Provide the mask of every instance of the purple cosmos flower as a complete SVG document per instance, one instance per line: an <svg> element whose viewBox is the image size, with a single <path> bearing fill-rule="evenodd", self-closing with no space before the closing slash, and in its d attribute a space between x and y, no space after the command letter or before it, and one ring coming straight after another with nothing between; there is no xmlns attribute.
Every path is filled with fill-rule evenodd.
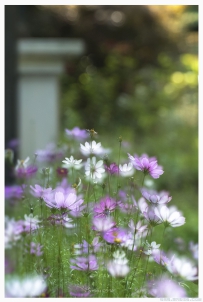
<svg viewBox="0 0 203 302"><path fill-rule="evenodd" d="M109 217L101 217L103 218L99 217L101 218L94 218L93 221L93 225L92 229L94 230L102 233L107 231L113 228L116 224L113 220L113 218Z"/></svg>
<svg viewBox="0 0 203 302"><path fill-rule="evenodd" d="M156 280L150 281L148 284L148 293L154 297L161 298L180 298L187 297L187 295L185 289L177 283L166 276L162 276L162 277Z"/></svg>
<svg viewBox="0 0 203 302"><path fill-rule="evenodd" d="M51 193L52 189L53 188L44 188L37 184L33 187L34 186L30 186L31 190L30 193L37 198L44 198L46 195Z"/></svg>
<svg viewBox="0 0 203 302"><path fill-rule="evenodd" d="M163 252L165 251L159 250L153 250L152 253L153 260L160 265L165 266L163 267L167 267L171 265L171 263L172 259L169 259L167 255Z"/></svg>
<svg viewBox="0 0 203 302"><path fill-rule="evenodd" d="M28 156L25 160L17 160L17 164L15 168L15 174L17 178L21 178L23 179L30 178L35 175L38 169L37 166L33 165L28 165L29 160L30 160Z"/></svg>
<svg viewBox="0 0 203 302"><path fill-rule="evenodd" d="M71 192L67 194L65 194L62 192L58 191L54 191L54 192L48 195L47 195L43 198L47 206L51 208L61 209L74 210L78 210L84 201L83 199L77 199L77 195L75 193Z"/></svg>
<svg viewBox="0 0 203 302"><path fill-rule="evenodd" d="M16 185L12 185L14 186L6 186L5 189L5 197L6 199L15 200L21 199L23 195L23 191L22 186Z"/></svg>
<svg viewBox="0 0 203 302"><path fill-rule="evenodd" d="M154 157L149 158L148 155L144 154L140 157L136 156L138 155L131 156L128 152L128 156L131 161L136 169L141 171L145 173L145 174L149 174L155 179L160 177L164 172L162 168L162 166L158 166L156 158Z"/></svg>
<svg viewBox="0 0 203 302"><path fill-rule="evenodd" d="M95 205L94 210L95 214L94 217L105 217L109 215L109 214L115 210L116 206L116 201L112 198L108 196L104 198L99 202L99 203Z"/></svg>
<svg viewBox="0 0 203 302"><path fill-rule="evenodd" d="M69 294L74 297L80 298L85 297L90 297L91 295L90 288L88 286L84 285L69 285Z"/></svg>
<svg viewBox="0 0 203 302"><path fill-rule="evenodd" d="M184 224L185 223L185 219L182 215L181 212L176 211L176 207L173 206L169 208L166 207L168 206L162 205L159 206L154 209L154 211L155 215L166 225L164 226L178 227Z"/></svg>
<svg viewBox="0 0 203 302"><path fill-rule="evenodd" d="M109 165L110 166L104 165L106 172L112 175L113 174L118 174L119 172L119 168L116 163L114 163L114 162Z"/></svg>
<svg viewBox="0 0 203 302"><path fill-rule="evenodd" d="M162 223L162 222L158 216L156 214L154 210L154 208L152 205L150 208L150 206L146 208L142 213L144 217L149 223L149 224L153 226L157 226L157 225Z"/></svg>
<svg viewBox="0 0 203 302"><path fill-rule="evenodd" d="M88 134L86 130L81 129L78 127L74 127L72 130L66 129L65 130L67 136L79 141L81 141L87 138L88 136Z"/></svg>
<svg viewBox="0 0 203 302"><path fill-rule="evenodd" d="M90 253L95 253L99 251L101 246L103 245L99 242L99 237L95 237L90 245L89 243L88 245L88 242L84 240L83 241L81 244L78 244L74 245L75 253L76 254L78 255Z"/></svg>
<svg viewBox="0 0 203 302"><path fill-rule="evenodd" d="M37 150L35 154L37 155L36 159L40 162L45 162L50 163L58 161L63 159L65 155L66 149L64 145L62 148L58 148L55 143L49 143L46 147L46 148L41 150Z"/></svg>
<svg viewBox="0 0 203 302"><path fill-rule="evenodd" d="M145 189L142 189L141 192L142 192L142 196L150 202L150 203L155 204L165 204L171 201L172 197L171 196L170 198L168 193L163 191L164 192L160 192L160 194L157 194L157 193L153 191L149 191Z"/></svg>
<svg viewBox="0 0 203 302"><path fill-rule="evenodd" d="M41 256L43 254L42 249L43 246L34 242L31 242L29 247L28 247L30 254L32 254L37 256Z"/></svg>
<svg viewBox="0 0 203 302"><path fill-rule="evenodd" d="M84 271L94 271L98 269L98 266L96 257L94 255L90 255L87 257L78 257L75 259L70 259L70 260L73 265L70 266L71 269L74 269Z"/></svg>
<svg viewBox="0 0 203 302"><path fill-rule="evenodd" d="M33 214L30 214L29 216L25 214L24 216L25 220L20 220L16 221L16 231L19 233L29 233L34 231L39 228L39 223L38 216L35 216L34 218Z"/></svg>
<svg viewBox="0 0 203 302"><path fill-rule="evenodd" d="M109 243L124 243L128 240L129 236L126 230L119 228L115 227L103 233L103 239Z"/></svg>

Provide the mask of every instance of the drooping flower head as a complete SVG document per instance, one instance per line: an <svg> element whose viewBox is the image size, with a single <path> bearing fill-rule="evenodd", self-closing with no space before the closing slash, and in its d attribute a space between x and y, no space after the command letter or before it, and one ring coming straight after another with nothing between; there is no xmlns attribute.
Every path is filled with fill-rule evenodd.
<svg viewBox="0 0 203 302"><path fill-rule="evenodd" d="M43 198L47 195L51 193L52 189L53 188L46 188L39 186L41 185L36 184L33 188L33 186L30 186L31 190L30 193L34 196L38 198Z"/></svg>
<svg viewBox="0 0 203 302"><path fill-rule="evenodd" d="M133 175L134 174L134 170L133 165L131 162L127 164L126 162L124 165L122 165L120 163L119 167L120 175L124 177L129 177Z"/></svg>
<svg viewBox="0 0 203 302"><path fill-rule="evenodd" d="M100 233L103 233L113 228L114 226L115 228L116 223L114 221L112 217L100 217L98 218L94 218L93 221L93 225L92 229Z"/></svg>
<svg viewBox="0 0 203 302"><path fill-rule="evenodd" d="M157 159L154 157L149 158L148 155L144 154L140 157L139 157L136 155L134 155L134 157L128 153L128 156L130 160L135 168L136 169L141 171L152 176L155 179L160 177L164 172L161 165L160 167L157 162Z"/></svg>
<svg viewBox="0 0 203 302"><path fill-rule="evenodd" d="M171 273L177 276L179 276L185 279L190 281L197 280L198 278L198 270L197 268L188 258L184 257L178 257L174 255L170 266L166 266L170 273Z"/></svg>

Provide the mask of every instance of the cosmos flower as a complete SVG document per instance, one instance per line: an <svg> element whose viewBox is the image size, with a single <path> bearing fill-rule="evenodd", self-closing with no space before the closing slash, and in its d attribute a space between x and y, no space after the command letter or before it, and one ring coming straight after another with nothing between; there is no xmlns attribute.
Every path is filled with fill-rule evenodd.
<svg viewBox="0 0 203 302"><path fill-rule="evenodd" d="M70 268L82 271L94 271L98 269L97 259L96 259L95 255L90 255L87 257L78 257L75 259L70 259L70 262L74 265L70 265Z"/></svg>
<svg viewBox="0 0 203 302"><path fill-rule="evenodd" d="M167 266L167 268L172 274L180 276L186 280L192 281L198 279L198 272L197 268L190 260L185 257L181 257L173 256L173 258L170 266Z"/></svg>
<svg viewBox="0 0 203 302"><path fill-rule="evenodd" d="M155 215L166 225L164 226L178 227L184 224L185 223L185 219L180 212L176 211L176 209L177 208L173 207L168 208L168 207L164 205L157 206L154 210Z"/></svg>
<svg viewBox="0 0 203 302"><path fill-rule="evenodd" d="M65 155L66 150L66 146L63 146L59 148L55 143L50 143L44 148L46 149L37 150L35 154L36 154L36 157L37 161L42 162L52 163L63 159Z"/></svg>
<svg viewBox="0 0 203 302"><path fill-rule="evenodd" d="M93 180L96 180L102 178L102 174L106 171L105 170L103 167L103 160L98 160L100 161L96 162L96 157L92 157L92 159L88 158L85 167L85 172L86 176Z"/></svg>
<svg viewBox="0 0 203 302"><path fill-rule="evenodd" d="M5 198L11 200L18 200L22 198L23 194L23 190L22 186L17 185L13 185L11 186L6 186L5 189Z"/></svg>
<svg viewBox="0 0 203 302"><path fill-rule="evenodd" d="M112 163L108 166L106 165L104 166L106 171L106 172L112 175L114 174L118 174L119 172L119 168L116 163Z"/></svg>
<svg viewBox="0 0 203 302"><path fill-rule="evenodd" d="M5 218L5 248L12 248L12 247L21 237L20 231L17 229L17 225L18 225L16 221L12 218L10 219L7 215Z"/></svg>
<svg viewBox="0 0 203 302"><path fill-rule="evenodd" d="M185 289L176 282L171 279L165 275L160 278L159 279L148 282L148 291L151 296L158 298L180 298L187 297L187 293L186 293Z"/></svg>
<svg viewBox="0 0 203 302"><path fill-rule="evenodd" d="M140 221L138 221L136 225L134 223L132 219L131 219L128 225L130 229L134 232L136 231L136 233L142 233L149 227L146 225L142 225L142 222Z"/></svg>
<svg viewBox="0 0 203 302"><path fill-rule="evenodd" d="M172 197L169 197L168 193L164 192L162 192L159 194L155 192L152 191L152 192L145 189L142 189L141 192L143 197L149 201L150 203L155 204L165 204L171 201Z"/></svg>
<svg viewBox="0 0 203 302"><path fill-rule="evenodd" d="M94 141L90 142L92 143L85 142L85 145L81 144L80 145L80 149L83 155L88 156L91 154L96 154L94 155L102 153L101 143L97 143Z"/></svg>
<svg viewBox="0 0 203 302"><path fill-rule="evenodd" d="M148 155L144 154L140 157L139 158L136 154L134 157L128 153L128 156L135 168L136 169L141 171L145 173L145 174L149 174L155 179L160 177L164 172L162 168L162 167L157 164L157 160L155 157L149 158Z"/></svg>
<svg viewBox="0 0 203 302"><path fill-rule="evenodd" d="M52 194L47 195L43 198L47 206L51 208L61 209L74 210L72 211L79 209L79 208L84 201L83 199L77 199L77 195L73 192L67 193L69 194L63 194L65 193L58 191L56 191Z"/></svg>
<svg viewBox="0 0 203 302"><path fill-rule="evenodd" d="M79 127L75 127L71 130L67 129L65 129L65 132L67 136L72 138L78 141L81 141L87 138L88 136L88 134L86 130L80 129Z"/></svg>
<svg viewBox="0 0 203 302"><path fill-rule="evenodd" d="M156 214L153 206L150 207L149 205L147 208L146 207L142 213L144 217L149 223L152 226L157 226L157 225L162 223L162 221Z"/></svg>
<svg viewBox="0 0 203 302"><path fill-rule="evenodd" d="M44 198L47 194L51 193L52 189L53 188L46 188L39 186L41 185L36 184L34 187L30 185L31 190L30 193L37 198Z"/></svg>
<svg viewBox="0 0 203 302"><path fill-rule="evenodd" d="M133 165L131 162L127 164L126 162L124 165L119 164L121 165L119 165L120 175L124 177L129 177L133 175L134 173Z"/></svg>
<svg viewBox="0 0 203 302"><path fill-rule="evenodd" d="M99 203L94 206L94 217L105 217L109 215L109 214L115 210L116 206L116 201L112 198L108 196L104 198L103 197Z"/></svg>
<svg viewBox="0 0 203 302"><path fill-rule="evenodd" d="M130 269L127 263L128 263L128 261L124 252L121 252L117 250L113 254L114 259L108 262L107 265L107 269L110 274L114 277L124 277L129 273Z"/></svg>
<svg viewBox="0 0 203 302"><path fill-rule="evenodd" d="M31 241L30 246L28 246L28 249L31 255L32 254L37 256L41 256L43 254L42 249L43 246L37 243L33 242L32 243Z"/></svg>
<svg viewBox="0 0 203 302"><path fill-rule="evenodd" d="M101 217L103 218L99 217L101 218L94 218L93 221L93 230L97 231L102 233L107 231L114 227L116 224L113 220L113 218L111 217Z"/></svg>
<svg viewBox="0 0 203 302"><path fill-rule="evenodd" d="M30 158L28 157L24 160L17 160L17 164L15 168L15 174L17 178L22 178L27 179L25 178L30 178L35 175L38 169L37 166L33 165L34 164L28 165L28 163L30 160Z"/></svg>
<svg viewBox="0 0 203 302"><path fill-rule="evenodd" d="M74 159L74 158L71 154L70 158L67 158L66 156L65 160L61 161L64 163L63 167L68 168L73 168L77 170L81 168L83 166L81 165L82 159L78 160Z"/></svg>
<svg viewBox="0 0 203 302"><path fill-rule="evenodd" d="M99 241L99 237L95 237L90 245L85 239L81 244L76 244L74 245L75 253L75 254L79 255L80 254L86 253L85 254L91 253L95 253L99 250L102 245Z"/></svg>
<svg viewBox="0 0 203 302"><path fill-rule="evenodd" d="M111 229L104 232L103 235L103 239L109 243L118 243L118 244L126 242L129 237L127 231L124 229L119 228L115 227Z"/></svg>
<svg viewBox="0 0 203 302"><path fill-rule="evenodd" d="M24 279L20 279L20 278L16 276L8 277L5 283L5 293L6 297L23 298L38 297L43 293L44 293L47 287L46 283L43 277L39 275L27 275Z"/></svg>
<svg viewBox="0 0 203 302"><path fill-rule="evenodd" d="M148 241L146 241L145 245L147 249L148 250L142 251L147 255L151 255L155 249L156 251L159 250L160 244L156 244L156 243L155 241L151 242L151 244L148 243Z"/></svg>

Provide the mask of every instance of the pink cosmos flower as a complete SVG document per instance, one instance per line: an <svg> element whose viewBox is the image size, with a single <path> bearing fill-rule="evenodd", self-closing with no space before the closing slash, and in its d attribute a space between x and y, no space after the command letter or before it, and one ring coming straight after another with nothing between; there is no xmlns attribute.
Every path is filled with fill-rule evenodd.
<svg viewBox="0 0 203 302"><path fill-rule="evenodd" d="M108 166L106 165L104 166L106 171L106 172L112 175L113 174L118 174L119 172L119 168L116 163L112 163Z"/></svg>
<svg viewBox="0 0 203 302"><path fill-rule="evenodd" d="M30 186L31 190L30 193L34 196L38 198L42 198L46 196L47 194L51 193L52 189L53 188L44 188L37 184L33 187L34 186Z"/></svg>
<svg viewBox="0 0 203 302"><path fill-rule="evenodd" d="M43 198L47 206L51 208L61 209L74 210L72 211L79 209L79 208L84 201L85 200L81 199L77 200L77 196L76 194L72 192L67 194L63 194L65 193L58 191L56 191L52 194L47 195Z"/></svg>
<svg viewBox="0 0 203 302"><path fill-rule="evenodd" d="M116 223L114 222L112 217L101 217L103 218L99 217L101 218L94 218L93 221L93 230L97 231L102 233L107 231L114 227L115 227Z"/></svg>
<svg viewBox="0 0 203 302"><path fill-rule="evenodd" d="M116 243L121 244L119 243L124 243L128 240L129 236L126 230L119 228L115 227L103 233L103 239L109 243Z"/></svg>
<svg viewBox="0 0 203 302"><path fill-rule="evenodd" d="M98 269L98 266L96 257L94 255L90 255L87 257L78 257L75 259L70 259L70 260L73 265L70 266L71 269L74 269L82 271L93 271Z"/></svg>
<svg viewBox="0 0 203 302"><path fill-rule="evenodd" d="M155 204L165 204L171 201L172 197L171 196L170 198L168 193L163 191L162 193L161 191L159 195L157 192L153 191L149 191L145 189L142 189L141 192L142 192L142 196L150 202L150 203Z"/></svg>
<svg viewBox="0 0 203 302"><path fill-rule="evenodd" d="M95 205L94 210L95 214L94 217L105 217L109 215L109 214L115 210L116 206L116 202L113 198L106 196L108 197L103 198L99 203Z"/></svg>
<svg viewBox="0 0 203 302"><path fill-rule="evenodd" d="M138 155L131 156L128 152L128 156L131 161L136 169L141 171L145 173L145 174L149 174L155 179L160 177L164 172L161 165L160 167L157 163L157 159L154 157L149 158L148 155L144 154L140 157L136 156Z"/></svg>

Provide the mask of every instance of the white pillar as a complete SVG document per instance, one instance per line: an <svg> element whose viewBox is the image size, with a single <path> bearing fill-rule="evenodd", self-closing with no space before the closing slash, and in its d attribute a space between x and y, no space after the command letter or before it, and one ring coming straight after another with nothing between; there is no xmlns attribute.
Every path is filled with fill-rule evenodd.
<svg viewBox="0 0 203 302"><path fill-rule="evenodd" d="M60 90L59 75L64 73L65 61L69 60L74 56L84 54L84 45L81 40L59 39L21 39L18 44L18 71L19 75L18 80L18 94L17 98L18 104L17 120L18 124L19 152L19 158L24 159L28 156L33 157L36 150L45 148L48 143L57 141L59 130L59 106Z"/></svg>

